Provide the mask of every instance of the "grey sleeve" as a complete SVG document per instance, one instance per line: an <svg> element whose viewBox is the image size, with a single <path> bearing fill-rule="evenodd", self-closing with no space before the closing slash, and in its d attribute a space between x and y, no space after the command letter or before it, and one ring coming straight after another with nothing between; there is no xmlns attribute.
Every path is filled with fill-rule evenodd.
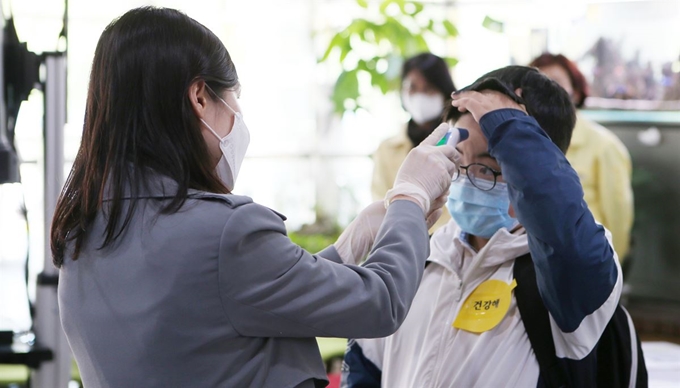
<svg viewBox="0 0 680 388"><path fill-rule="evenodd" d="M336 263L342 264L343 262L334 245L331 245L316 254L316 256L319 256L332 261Z"/></svg>
<svg viewBox="0 0 680 388"><path fill-rule="evenodd" d="M354 338L382 337L392 334L405 319L421 279L426 258L429 254L429 240L422 211L414 202L401 200L394 202L389 208L369 258L362 266L340 264L306 252L289 240L281 219L269 209L256 204L243 205L236 209L225 225L220 246L219 271L220 293L224 310L235 329L243 336L270 337L307 337L320 336Z"/></svg>

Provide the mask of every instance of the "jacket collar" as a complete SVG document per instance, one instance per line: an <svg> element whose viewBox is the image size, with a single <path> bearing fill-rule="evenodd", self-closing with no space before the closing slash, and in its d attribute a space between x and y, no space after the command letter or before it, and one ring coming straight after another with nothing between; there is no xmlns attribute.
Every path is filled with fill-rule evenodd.
<svg viewBox="0 0 680 388"><path fill-rule="evenodd" d="M123 199L166 198L172 198L176 195L178 188L178 184L171 178L153 171L149 170L145 177L143 184L139 186L139 191L136 195L132 195L130 185L126 184L122 198ZM229 194L221 194L189 189L187 193L187 198L192 198L215 199L225 202L232 207L236 207L253 202L252 198L245 196ZM112 194L107 185L103 197L103 201L112 201ZM269 209L279 216L283 221L287 220L286 216L272 209Z"/></svg>
<svg viewBox="0 0 680 388"><path fill-rule="evenodd" d="M454 272L459 272L455 269L462 267L462 262L465 250L472 251L472 265L482 268L497 266L529 252L528 241L525 229L521 227L510 234L507 229L503 228L496 232L489 241L478 253L467 243L467 236L452 219L432 236L430 245L431 251L428 261L436 263Z"/></svg>
<svg viewBox="0 0 680 388"><path fill-rule="evenodd" d="M136 194L133 194L130 182L125 182L122 199L141 198L171 198L176 195L178 188L178 184L171 178L157 173L151 170L147 170L141 185L140 185ZM104 190L103 199L105 201L109 201L113 199L113 194L110 185L110 180L109 180Z"/></svg>

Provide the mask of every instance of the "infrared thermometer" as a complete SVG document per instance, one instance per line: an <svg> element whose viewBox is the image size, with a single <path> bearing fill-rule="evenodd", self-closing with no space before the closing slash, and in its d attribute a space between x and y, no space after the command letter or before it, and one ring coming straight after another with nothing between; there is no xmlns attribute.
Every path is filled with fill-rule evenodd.
<svg viewBox="0 0 680 388"><path fill-rule="evenodd" d="M454 147L460 142L468 138L469 133L466 129L455 127L450 127L446 134L437 144L437 146L442 145L450 145Z"/></svg>

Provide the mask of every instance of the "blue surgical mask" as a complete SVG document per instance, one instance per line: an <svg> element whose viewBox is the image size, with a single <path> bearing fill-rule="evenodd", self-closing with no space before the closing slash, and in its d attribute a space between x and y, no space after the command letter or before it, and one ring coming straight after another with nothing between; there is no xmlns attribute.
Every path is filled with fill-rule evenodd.
<svg viewBox="0 0 680 388"><path fill-rule="evenodd" d="M518 224L517 220L508 214L509 203L509 195L506 183L497 182L493 189L486 191L481 190L472 185L467 177L462 176L451 184L447 204L448 210L455 221L463 231L469 234L485 238L489 238L502 228L510 230Z"/></svg>

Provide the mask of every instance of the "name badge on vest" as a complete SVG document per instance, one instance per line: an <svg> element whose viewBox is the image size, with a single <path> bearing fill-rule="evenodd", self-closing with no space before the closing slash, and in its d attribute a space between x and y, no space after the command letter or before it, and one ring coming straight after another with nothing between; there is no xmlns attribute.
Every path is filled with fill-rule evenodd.
<svg viewBox="0 0 680 388"><path fill-rule="evenodd" d="M491 330L500 323L508 311L510 304L513 290L517 284L515 280L508 284L500 280L491 279L481 283L468 297L465 301L452 325L455 328L476 333L480 333Z"/></svg>

